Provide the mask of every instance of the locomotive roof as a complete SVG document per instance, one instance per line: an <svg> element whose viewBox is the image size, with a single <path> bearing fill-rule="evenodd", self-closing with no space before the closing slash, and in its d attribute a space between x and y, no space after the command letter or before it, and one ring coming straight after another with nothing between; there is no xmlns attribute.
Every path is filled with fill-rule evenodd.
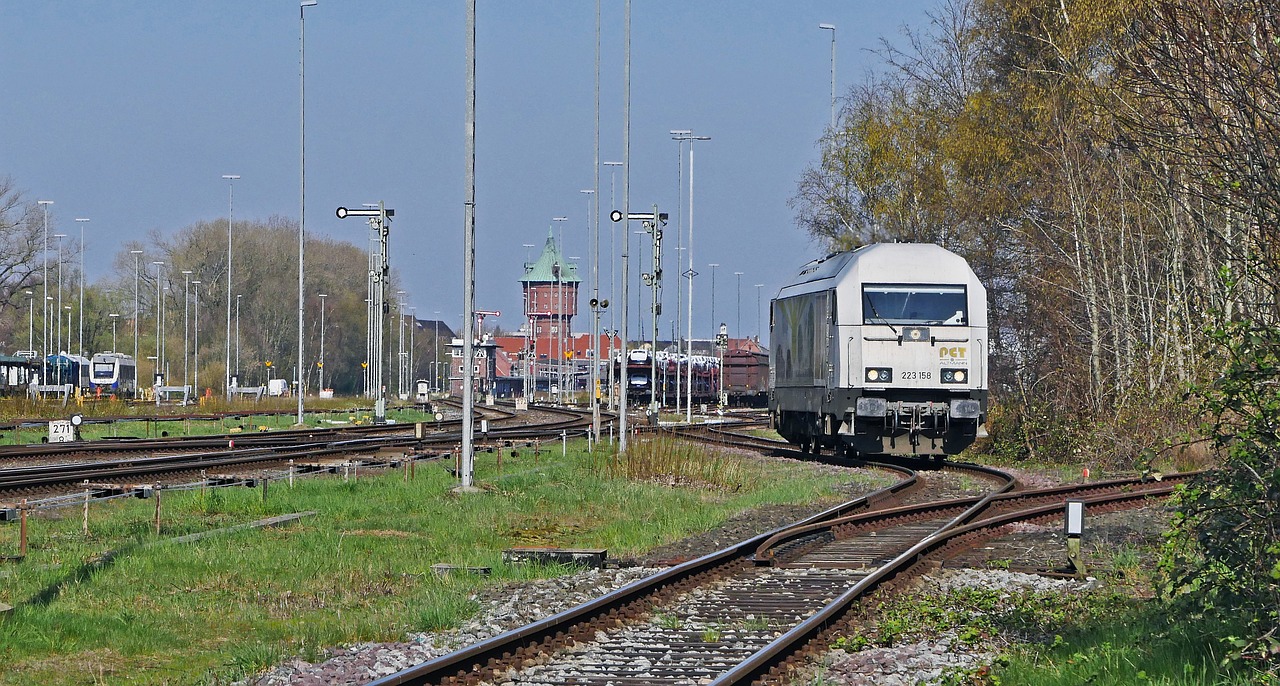
<svg viewBox="0 0 1280 686"><path fill-rule="evenodd" d="M953 284L969 284L977 281L972 270L963 258L935 244L915 243L883 243L869 245L853 250L829 255L806 264L799 272L779 293L779 297L836 287L852 277L860 282Z"/></svg>

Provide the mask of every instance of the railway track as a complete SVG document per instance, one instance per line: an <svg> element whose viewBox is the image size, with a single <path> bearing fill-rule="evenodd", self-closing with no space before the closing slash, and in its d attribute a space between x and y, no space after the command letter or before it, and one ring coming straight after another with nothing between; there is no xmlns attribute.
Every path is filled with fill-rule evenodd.
<svg viewBox="0 0 1280 686"><path fill-rule="evenodd" d="M890 507L914 487L918 474L901 466L888 466L904 476L898 483L799 522L672 568L580 606L373 682L379 686L410 684L583 684L623 686L665 683L735 685L777 682L809 650L824 649L834 628L840 625L867 595L894 580L906 578L923 563L999 536L1018 522L1041 522L1061 518L1064 499L1082 499L1094 513L1133 506L1168 494L1184 474L1158 482L1130 479L1045 489L1019 489L1011 476L971 465L945 463L946 468L971 470L999 483L988 495ZM734 444L772 442L754 437L740 439L718 432L712 440Z"/></svg>
<svg viewBox="0 0 1280 686"><path fill-rule="evenodd" d="M130 456L100 459L117 453L126 446L88 444L52 453L62 458L77 457L76 461L0 469L0 495L16 497L40 494L83 484L150 483L163 476L276 467L292 462L302 464L301 471L315 470L321 461L354 455L365 455L401 449L401 457L382 460L390 466L400 465L400 460L447 452L461 440L461 421L454 421L449 429L430 424L434 431L418 437L412 424L381 425L335 429L306 429L247 436L237 435L210 438L131 442L126 451ZM583 430L590 425L590 414L561 408L538 408L539 412L550 414L553 419L532 425L520 425L514 413L485 407L485 414L498 422L484 434L477 433L477 445L559 436L562 432ZM121 487L97 487L109 496Z"/></svg>

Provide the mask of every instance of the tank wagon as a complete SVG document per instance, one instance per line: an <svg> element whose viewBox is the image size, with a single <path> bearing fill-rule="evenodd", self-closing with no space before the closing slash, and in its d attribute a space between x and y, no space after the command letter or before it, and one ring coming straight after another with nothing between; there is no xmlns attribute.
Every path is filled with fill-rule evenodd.
<svg viewBox="0 0 1280 686"><path fill-rule="evenodd" d="M858 455L942 456L958 453L973 442L986 419L988 391L987 367L988 347L986 291L966 261L956 254L932 244L876 244L810 261L770 303L771 359L769 406L771 423L783 438L809 452L826 447Z"/></svg>

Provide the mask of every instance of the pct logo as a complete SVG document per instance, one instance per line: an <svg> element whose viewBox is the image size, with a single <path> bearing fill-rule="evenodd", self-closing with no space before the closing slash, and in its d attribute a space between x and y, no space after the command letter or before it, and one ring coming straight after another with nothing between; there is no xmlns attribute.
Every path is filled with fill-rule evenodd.
<svg viewBox="0 0 1280 686"><path fill-rule="evenodd" d="M945 360L962 360L967 359L967 348L963 347L941 347L939 350L939 358Z"/></svg>

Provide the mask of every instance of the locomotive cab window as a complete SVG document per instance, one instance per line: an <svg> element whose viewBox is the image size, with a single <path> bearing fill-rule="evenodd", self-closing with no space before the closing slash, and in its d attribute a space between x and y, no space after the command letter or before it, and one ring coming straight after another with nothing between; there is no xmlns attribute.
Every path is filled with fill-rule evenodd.
<svg viewBox="0 0 1280 686"><path fill-rule="evenodd" d="M916 285L864 284L863 289L863 324L951 326L964 326L968 324L966 288L961 285Z"/></svg>

